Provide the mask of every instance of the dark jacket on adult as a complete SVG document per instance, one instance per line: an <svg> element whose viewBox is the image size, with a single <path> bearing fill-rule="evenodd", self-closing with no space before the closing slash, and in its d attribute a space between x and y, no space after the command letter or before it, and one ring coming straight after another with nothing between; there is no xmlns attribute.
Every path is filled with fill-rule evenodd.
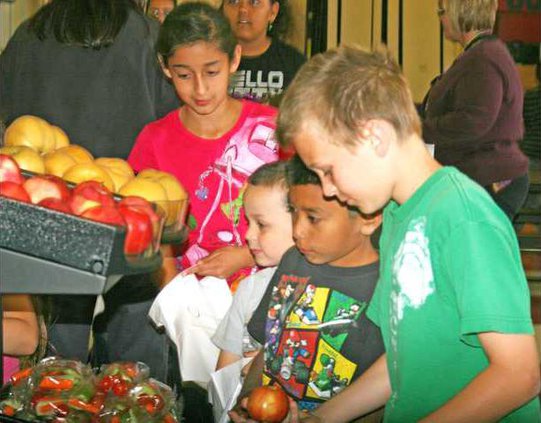
<svg viewBox="0 0 541 423"><path fill-rule="evenodd" d="M519 147L518 142L523 136L522 108L523 104L523 91L515 64L505 45L494 36L486 36L475 41L457 58L453 64L433 85L426 100L425 114L423 122L423 136L426 142L435 144L435 156L442 164L455 166L483 186L496 182L517 178L527 172L528 160Z"/></svg>
<svg viewBox="0 0 541 423"><path fill-rule="evenodd" d="M131 9L125 24L110 46L95 49L59 43L52 34L41 41L34 32L30 30L28 20L19 27L0 56L0 117L7 125L20 115L29 114L41 117L65 130L73 143L81 145L89 150L96 156L127 158L137 135L147 123L156 120L179 105L173 87L167 82L158 65L153 44L157 37L158 24Z"/></svg>

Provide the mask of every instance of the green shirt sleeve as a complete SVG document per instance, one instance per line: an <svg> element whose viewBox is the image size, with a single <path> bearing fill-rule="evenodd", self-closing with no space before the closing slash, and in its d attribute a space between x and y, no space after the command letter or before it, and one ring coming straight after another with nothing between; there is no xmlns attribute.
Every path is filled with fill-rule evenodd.
<svg viewBox="0 0 541 423"><path fill-rule="evenodd" d="M381 300L381 286L382 284L378 281L373 295L367 310L367 316L372 322L378 326L380 326L380 314L379 304Z"/></svg>
<svg viewBox="0 0 541 423"><path fill-rule="evenodd" d="M442 258L448 271L442 270L450 280L451 297L455 299L460 317L460 329L463 341L474 346L480 345L476 335L483 332L515 333L533 334L533 327L531 319L529 290L520 259L517 240L512 230L485 222L466 222L455 229L445 244Z"/></svg>

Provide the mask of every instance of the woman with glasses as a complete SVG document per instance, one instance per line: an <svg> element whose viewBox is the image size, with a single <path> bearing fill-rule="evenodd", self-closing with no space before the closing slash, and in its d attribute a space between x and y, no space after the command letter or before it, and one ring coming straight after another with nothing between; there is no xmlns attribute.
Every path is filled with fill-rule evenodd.
<svg viewBox="0 0 541 423"><path fill-rule="evenodd" d="M504 43L494 35L493 31L498 4L498 0L440 0L438 12L446 39L463 45L464 50L447 71L436 79L425 99L423 110L423 134L426 142L435 144L435 158L443 164L457 167L485 188L511 220L524 202L528 189L528 159L520 150L518 143L523 133L522 115L523 93L519 75L514 62Z"/></svg>
<svg viewBox="0 0 541 423"><path fill-rule="evenodd" d="M147 14L152 17L158 20L162 24L167 16L174 8L177 4L177 0L149 0L147 4Z"/></svg>

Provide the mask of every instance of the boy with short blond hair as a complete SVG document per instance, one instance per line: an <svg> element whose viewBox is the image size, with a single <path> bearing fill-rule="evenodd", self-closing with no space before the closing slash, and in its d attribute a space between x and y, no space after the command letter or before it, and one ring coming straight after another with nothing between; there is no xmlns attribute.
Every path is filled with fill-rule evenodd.
<svg viewBox="0 0 541 423"><path fill-rule="evenodd" d="M351 386L316 410L306 421L343 422L366 413L386 403L385 422L451 422L494 421L539 422L541 413L537 396L540 386L539 359L534 340L527 283L521 264L517 240L510 222L482 188L454 168L443 167L431 157L424 145L409 88L397 64L385 54L367 52L351 47L342 47L314 57L301 70L282 101L278 123L278 136L283 143L291 142L305 163L319 175L325 193L368 213L385 207L383 231L380 243L380 279L367 314L382 330L386 353Z"/></svg>

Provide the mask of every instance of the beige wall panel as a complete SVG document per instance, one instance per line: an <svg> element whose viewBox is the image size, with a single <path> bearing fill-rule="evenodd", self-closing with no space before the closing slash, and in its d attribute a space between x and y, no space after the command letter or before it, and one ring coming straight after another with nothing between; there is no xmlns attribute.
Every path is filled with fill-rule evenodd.
<svg viewBox="0 0 541 423"><path fill-rule="evenodd" d="M341 19L341 44L356 45L365 49L371 49L372 45L371 32L372 34L372 12L373 0L342 0Z"/></svg>
<svg viewBox="0 0 541 423"><path fill-rule="evenodd" d="M430 81L440 73L440 23L436 13L437 0L408 0L403 2L403 36L402 43L403 71L409 82L415 102L422 101L430 85Z"/></svg>
<svg viewBox="0 0 541 423"><path fill-rule="evenodd" d="M327 38L327 48L329 49L333 48L337 46L338 22L338 0L328 0L328 15Z"/></svg>
<svg viewBox="0 0 541 423"><path fill-rule="evenodd" d="M518 64L517 67L521 80L524 90L531 89L538 85L537 78L535 74L535 65L530 65Z"/></svg>
<svg viewBox="0 0 541 423"><path fill-rule="evenodd" d="M289 4L293 30L288 35L287 42L296 47L299 51L304 52L305 47L306 31L306 14L307 0L290 0Z"/></svg>
<svg viewBox="0 0 541 423"><path fill-rule="evenodd" d="M381 47L382 25L382 0L373 0L373 9L374 7L373 16L373 20L372 24L373 28L373 33L372 44L371 48L374 49Z"/></svg>
<svg viewBox="0 0 541 423"><path fill-rule="evenodd" d="M0 52L4 49L9 39L20 24L22 22L32 16L40 6L47 2L43 0L18 0L12 3L0 3Z"/></svg>
<svg viewBox="0 0 541 423"><path fill-rule="evenodd" d="M451 42L445 39L444 38L443 48L444 52L443 57L443 66L444 70L448 69L451 65L457 56L461 53L463 49L459 43Z"/></svg>
<svg viewBox="0 0 541 423"><path fill-rule="evenodd" d="M399 33L399 0L388 0L387 30L387 47L389 51L395 59L398 59Z"/></svg>
<svg viewBox="0 0 541 423"><path fill-rule="evenodd" d="M222 0L177 0L177 4L186 3L186 2L195 1L204 1L214 6L215 7L220 7L222 3Z"/></svg>

